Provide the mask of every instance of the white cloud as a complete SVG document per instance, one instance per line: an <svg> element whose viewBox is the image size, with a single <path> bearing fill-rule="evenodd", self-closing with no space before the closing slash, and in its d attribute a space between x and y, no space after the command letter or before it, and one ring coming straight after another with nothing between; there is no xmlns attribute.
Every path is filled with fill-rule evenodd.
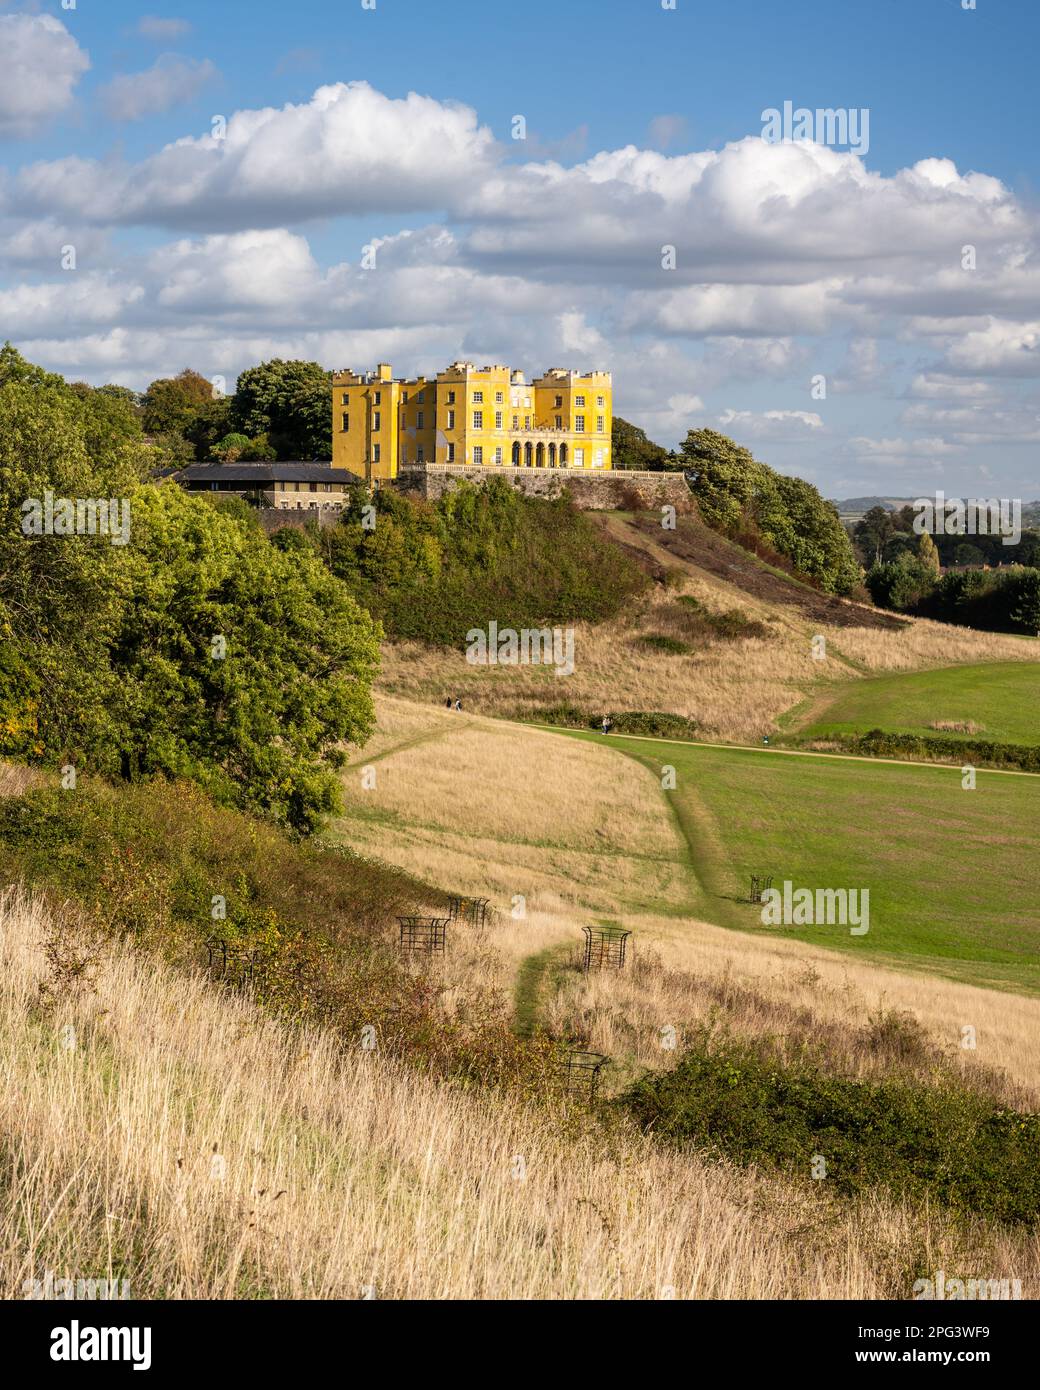
<svg viewBox="0 0 1040 1390"><path fill-rule="evenodd" d="M167 53L159 56L149 69L133 74L119 74L99 90L106 115L116 121L135 121L191 101L217 76L217 69L209 59L198 60Z"/></svg>
<svg viewBox="0 0 1040 1390"><path fill-rule="evenodd" d="M94 161L68 159L24 168L19 179L21 197L31 209L41 204L52 213L69 206L87 207L98 222L173 226L214 231L247 230L335 215L440 208L458 199L464 189L488 176L496 142L470 108L414 94L391 100L363 82L322 86L306 104L235 112L228 120L226 134L183 138L136 165L120 168Z"/></svg>
<svg viewBox="0 0 1040 1390"><path fill-rule="evenodd" d="M720 413L718 420L719 430L731 432L737 438L780 440L794 438L803 438L815 431L824 429L824 422L818 413L795 410L769 410L758 412L730 408Z"/></svg>
<svg viewBox="0 0 1040 1390"><path fill-rule="evenodd" d="M947 352L946 361L949 369L975 374L1016 377L1029 377L1040 375L1040 322L1016 323L992 319L986 327L968 333Z"/></svg>
<svg viewBox="0 0 1040 1390"><path fill-rule="evenodd" d="M13 14L0 16L0 52L2 56L2 80L0 84L0 137L27 136L70 106L77 82L90 65L89 58L63 24L55 18L44 15Z"/></svg>
<svg viewBox="0 0 1040 1390"><path fill-rule="evenodd" d="M124 316L129 308L143 298L145 291L141 285L120 282L109 275L78 272L67 272L62 279L34 285L20 285L0 290L0 321L11 336L30 334L37 335L114 322Z"/></svg>

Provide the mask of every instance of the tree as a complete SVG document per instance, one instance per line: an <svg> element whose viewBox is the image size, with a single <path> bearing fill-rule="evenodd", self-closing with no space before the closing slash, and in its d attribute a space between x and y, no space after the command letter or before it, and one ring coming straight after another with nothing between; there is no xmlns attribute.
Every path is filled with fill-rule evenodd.
<svg viewBox="0 0 1040 1390"><path fill-rule="evenodd" d="M183 436L192 445L195 459L202 460L209 458L212 447L232 431L231 414L231 399L225 396L218 396L197 407L193 416L183 428Z"/></svg>
<svg viewBox="0 0 1040 1390"><path fill-rule="evenodd" d="M970 543L963 542L956 545L953 554L954 564L968 566L981 566L985 563L986 557L978 547Z"/></svg>
<svg viewBox="0 0 1040 1390"><path fill-rule="evenodd" d="M920 534L917 550L917 557L922 569L929 571L937 578L941 573L941 567L939 555L931 535L926 531Z"/></svg>
<svg viewBox="0 0 1040 1390"><path fill-rule="evenodd" d="M251 806L299 831L310 832L338 805L338 784L331 766L340 743L364 743L374 723L370 689L378 663L378 633L374 624L312 550L285 555L261 530L169 484L143 487L135 501L134 542L130 550L132 601L125 604L110 653L119 688L113 712L116 735L112 757L125 777L160 775L190 777L218 796Z"/></svg>
<svg viewBox="0 0 1040 1390"><path fill-rule="evenodd" d="M881 561L885 544L891 537L895 528L893 514L883 506L878 505L868 510L854 526L853 537L859 549L861 558L868 563L877 563Z"/></svg>
<svg viewBox="0 0 1040 1390"><path fill-rule="evenodd" d="M782 475L755 459L750 451L712 429L691 430L680 448L703 520L712 527L753 545L757 536L828 592L849 593L859 581L860 572L850 541L834 507L807 481Z"/></svg>
<svg viewBox="0 0 1040 1390"><path fill-rule="evenodd" d="M1040 569L1022 569L1011 581L1014 589L1010 615L1012 620L1021 630L1040 637Z"/></svg>
<svg viewBox="0 0 1040 1390"><path fill-rule="evenodd" d="M332 417L331 374L315 362L274 359L245 371L239 376L231 413L233 428L250 437L267 436L279 460L329 460L332 455Z"/></svg>
<svg viewBox="0 0 1040 1390"><path fill-rule="evenodd" d="M140 481L153 447L100 427L88 396L26 363L14 351L0 350L0 749L42 762L129 779L152 776L189 777L226 800L254 808L300 831L310 831L336 803L335 763L342 742L363 742L372 723L370 687L378 659L377 627L314 553L285 555L250 518L186 493L175 484ZM25 534L23 503L42 499L48 491L60 500L111 499L130 508L129 543L114 544L108 534Z"/></svg>
<svg viewBox="0 0 1040 1390"><path fill-rule="evenodd" d="M895 560L876 564L867 572L865 583L873 601L877 606L899 611L909 611L919 606L931 593L935 585L936 574L931 569L924 567L918 557L907 552L901 555Z"/></svg>
<svg viewBox="0 0 1040 1390"><path fill-rule="evenodd" d="M238 433L230 433L210 447L209 458L227 463L231 463L239 460L250 443L249 439L245 435Z"/></svg>
<svg viewBox="0 0 1040 1390"><path fill-rule="evenodd" d="M612 423L611 454L614 469L661 471L681 468L681 462L675 454L650 441L644 431L619 416L614 416Z"/></svg>
<svg viewBox="0 0 1040 1390"><path fill-rule="evenodd" d="M142 400L142 422L145 432L150 435L174 432L184 434L202 408L215 400L214 389L209 380L189 368L185 369L175 377L158 379L152 382Z"/></svg>

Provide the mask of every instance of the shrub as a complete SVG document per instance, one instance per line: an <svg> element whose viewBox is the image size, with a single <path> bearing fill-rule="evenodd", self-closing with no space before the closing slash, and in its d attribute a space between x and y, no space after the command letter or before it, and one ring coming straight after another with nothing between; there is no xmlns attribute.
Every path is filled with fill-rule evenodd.
<svg viewBox="0 0 1040 1390"><path fill-rule="evenodd" d="M492 617L501 628L537 627L581 620L598 622L614 615L648 583L647 577L565 497L552 500L525 497L499 478L490 478L478 487L465 482L433 503L382 488L370 502L378 509L375 529L363 527L359 508L371 500L365 492L358 495L338 525L314 539L332 571L392 637L416 639L443 646L463 646L471 629L485 630Z"/></svg>
<svg viewBox="0 0 1040 1390"><path fill-rule="evenodd" d="M935 1200L957 1211L1012 1223L1034 1223L1040 1216L1040 1116L1021 1113L954 1086L930 1086L905 1080L857 1081L827 1075L811 1063L784 1064L749 1043L729 1039L713 1040L703 1032L671 1072L646 1075L625 1092L620 1103L648 1130L674 1143L695 1145L742 1163L773 1167L793 1176L809 1176L814 1155L826 1159L826 1181L844 1195L884 1188L895 1197L918 1201ZM882 1035L892 1036L892 1024L881 1020Z"/></svg>
<svg viewBox="0 0 1040 1390"><path fill-rule="evenodd" d="M331 1027L354 1046L366 1025L375 1028L379 1048L435 1073L484 1082L520 1081L546 1067L545 1044L537 1039L523 1042L513 1035L505 999L484 988L458 986L451 1017L439 1006L440 984L426 970L399 957L396 948L396 917L442 904L445 896L399 871L316 841L293 842L272 824L217 805L190 783L112 787L83 778L74 792L47 789L0 801L0 869L6 881L22 879L49 893L62 923L80 923L80 936L48 944L54 991L68 991L91 967L94 933L83 924L161 953L177 965L197 968L207 962L206 942L216 939L255 957L252 987L257 1003L285 1020ZM216 896L223 900L223 916L213 917Z"/></svg>
<svg viewBox="0 0 1040 1390"><path fill-rule="evenodd" d="M661 652L672 655L684 655L690 652L689 646L675 638L662 634L646 634L637 639L641 644Z"/></svg>

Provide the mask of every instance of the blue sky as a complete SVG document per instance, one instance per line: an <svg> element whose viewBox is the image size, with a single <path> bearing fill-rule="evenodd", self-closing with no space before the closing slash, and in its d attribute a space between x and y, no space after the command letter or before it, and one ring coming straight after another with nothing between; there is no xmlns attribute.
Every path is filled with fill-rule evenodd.
<svg viewBox="0 0 1040 1390"><path fill-rule="evenodd" d="M532 0L520 6L476 0L337 0L280 6L176 0L167 7L79 0L76 7L0 3L0 332L51 368L88 380L138 385L186 366L229 378L264 355L308 355L332 367L391 360L398 371L433 370L458 356L539 370L552 364L613 369L617 409L669 445L695 425L719 427L780 468L808 475L829 493L1040 495L1040 326L1033 93L1040 6L1028 0L880 0L859 4L802 0L675 0ZM766 144L761 112L784 104L869 112L869 146ZM376 245L376 269L360 269L363 246ZM61 247L75 247L75 270L61 268ZM214 117L228 121L228 139L212 139ZM512 139L515 116L525 118L526 139Z"/></svg>

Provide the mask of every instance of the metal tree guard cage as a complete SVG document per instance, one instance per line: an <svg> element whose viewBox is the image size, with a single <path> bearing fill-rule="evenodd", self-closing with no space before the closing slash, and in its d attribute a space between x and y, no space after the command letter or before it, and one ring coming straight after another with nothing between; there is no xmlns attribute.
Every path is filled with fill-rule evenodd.
<svg viewBox="0 0 1040 1390"><path fill-rule="evenodd" d="M449 922L448 918L409 916L398 917L400 928L400 950L405 953L418 952L429 954L444 953L446 949L446 931Z"/></svg>
<svg viewBox="0 0 1040 1390"><path fill-rule="evenodd" d="M562 1086L566 1093L573 1098L585 1102L590 1105L594 1102L602 1068L610 1062L610 1058L603 1054L573 1049L565 1054L560 1064L559 1071Z"/></svg>
<svg viewBox="0 0 1040 1390"><path fill-rule="evenodd" d="M584 926L585 943L583 961L583 970L587 972L593 969L609 968L619 970L625 966L627 941L632 931L618 927L602 926Z"/></svg>
<svg viewBox="0 0 1040 1390"><path fill-rule="evenodd" d="M483 928L487 924L490 913L490 900L486 898L455 897L449 900L449 920L463 922L479 929Z"/></svg>
<svg viewBox="0 0 1040 1390"><path fill-rule="evenodd" d="M207 957L207 972L212 980L242 987L252 986L257 952L238 948L221 939L210 939L206 941Z"/></svg>
<svg viewBox="0 0 1040 1390"><path fill-rule="evenodd" d="M751 875L750 903L762 903L763 893L771 889L773 879L771 875L767 876Z"/></svg>

